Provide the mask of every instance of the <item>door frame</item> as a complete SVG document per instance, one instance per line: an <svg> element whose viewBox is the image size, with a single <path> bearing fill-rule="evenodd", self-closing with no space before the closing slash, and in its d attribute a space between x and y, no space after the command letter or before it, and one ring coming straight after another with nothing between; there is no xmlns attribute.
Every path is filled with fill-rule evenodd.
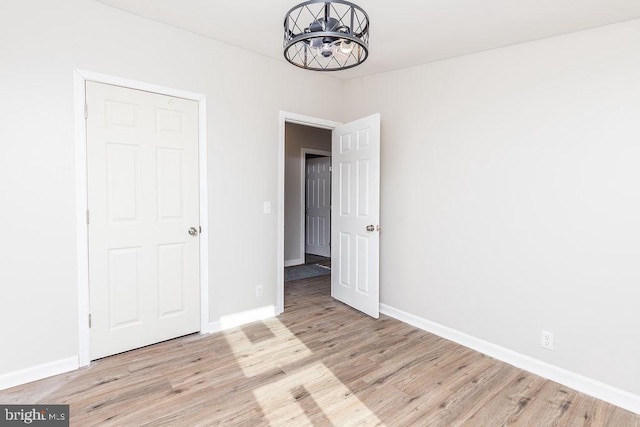
<svg viewBox="0 0 640 427"><path fill-rule="evenodd" d="M88 205L87 164L87 131L85 115L86 90L85 85L86 81L90 81L118 86L192 100L198 102L198 120L199 214L201 230L199 254L200 272L200 333L210 332L209 311L208 260L208 245L209 241L208 230L207 152L206 99L205 95L90 71L74 68L74 111L75 133L76 178L77 254L78 329L79 338L78 363L80 367L90 365L90 337L89 316L90 308L87 212Z"/></svg>
<svg viewBox="0 0 640 427"><path fill-rule="evenodd" d="M301 246L299 259L303 265L305 263L306 231L306 220L305 216L306 198L306 154L320 155L326 157L331 157L331 151L306 148L301 148L301 209L300 216L301 220L300 237Z"/></svg>
<svg viewBox="0 0 640 427"><path fill-rule="evenodd" d="M285 164L285 123L293 123L318 128L332 130L342 123L285 111L279 111L278 166L277 193L278 201L277 208L277 230L276 283L277 292L276 299L276 315L281 314L284 310L284 208L285 188L284 184Z"/></svg>

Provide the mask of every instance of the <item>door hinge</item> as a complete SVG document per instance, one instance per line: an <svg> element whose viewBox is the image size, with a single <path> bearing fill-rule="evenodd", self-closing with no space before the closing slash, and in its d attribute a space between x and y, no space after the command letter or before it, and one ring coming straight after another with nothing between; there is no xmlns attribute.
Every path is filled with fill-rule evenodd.
<svg viewBox="0 0 640 427"><path fill-rule="evenodd" d="M90 214L88 208L86 211L86 220L87 226L90 222Z"/></svg>
<svg viewBox="0 0 640 427"><path fill-rule="evenodd" d="M329 172L332 172L332 166L329 166Z"/></svg>
<svg viewBox="0 0 640 427"><path fill-rule="evenodd" d="M85 102L84 109L84 116L86 120L88 117L88 106Z"/></svg>
<svg viewBox="0 0 640 427"><path fill-rule="evenodd" d="M88 320L89 328L91 328L92 327L91 314L88 315Z"/></svg>
<svg viewBox="0 0 640 427"><path fill-rule="evenodd" d="M200 235L202 232L202 228L203 227L199 226L199 231Z"/></svg>

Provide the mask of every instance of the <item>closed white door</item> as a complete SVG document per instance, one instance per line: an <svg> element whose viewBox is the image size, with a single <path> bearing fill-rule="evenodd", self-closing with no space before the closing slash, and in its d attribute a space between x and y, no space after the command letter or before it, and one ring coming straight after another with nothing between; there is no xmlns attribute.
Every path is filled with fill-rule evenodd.
<svg viewBox="0 0 640 427"><path fill-rule="evenodd" d="M331 291L333 297L375 318L379 318L379 232L380 156L380 115L376 114L336 127L332 134L332 236L332 262Z"/></svg>
<svg viewBox="0 0 640 427"><path fill-rule="evenodd" d="M200 327L198 144L198 107L196 102L169 96L87 81L86 92L87 112L88 206L90 305L91 322L90 337L90 356L92 360L198 331Z"/></svg>
<svg viewBox="0 0 640 427"><path fill-rule="evenodd" d="M305 252L321 256L330 257L330 247L331 193L331 157L319 157L306 160L306 203L305 201L306 233Z"/></svg>

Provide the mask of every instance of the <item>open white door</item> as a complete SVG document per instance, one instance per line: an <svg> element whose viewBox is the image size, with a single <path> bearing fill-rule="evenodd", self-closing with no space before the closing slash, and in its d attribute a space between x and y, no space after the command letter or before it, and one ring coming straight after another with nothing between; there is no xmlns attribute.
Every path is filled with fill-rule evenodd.
<svg viewBox="0 0 640 427"><path fill-rule="evenodd" d="M379 318L379 221L380 153L380 114L376 114L336 127L332 134L332 195L331 254L332 262L331 291L333 297L375 318Z"/></svg>

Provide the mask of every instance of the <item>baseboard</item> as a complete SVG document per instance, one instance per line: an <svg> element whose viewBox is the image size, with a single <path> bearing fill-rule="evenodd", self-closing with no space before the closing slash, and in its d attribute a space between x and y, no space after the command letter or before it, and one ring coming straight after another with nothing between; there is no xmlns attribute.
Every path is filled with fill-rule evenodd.
<svg viewBox="0 0 640 427"><path fill-rule="evenodd" d="M297 259L286 260L285 259L284 264L285 267L289 267L303 264L305 263L304 259L302 259L299 258Z"/></svg>
<svg viewBox="0 0 640 427"><path fill-rule="evenodd" d="M79 365L77 356L67 358L55 361L0 375L0 390L6 389L38 380L78 369Z"/></svg>
<svg viewBox="0 0 640 427"><path fill-rule="evenodd" d="M640 396L614 387L593 379L550 364L464 333L451 328L414 315L384 304L380 304L380 312L401 321L459 344L524 370L564 385L578 391L594 397L640 415Z"/></svg>
<svg viewBox="0 0 640 427"><path fill-rule="evenodd" d="M222 331L246 324L274 317L276 316L276 311L274 306L268 306L259 308L221 317L220 321L211 322L205 331L201 331L201 333L212 333Z"/></svg>
<svg viewBox="0 0 640 427"><path fill-rule="evenodd" d="M75 370L79 368L79 361L77 356L68 358L9 373L0 375L0 390L2 390L59 374ZM276 316L275 306L271 305L226 316L221 317L220 321L211 322L205 327L201 329L200 333L204 334L222 331L253 322L262 320Z"/></svg>
<svg viewBox="0 0 640 427"><path fill-rule="evenodd" d="M220 327L220 323L219 321L217 322L211 322L209 323L205 326L201 327L200 334L208 334L217 332L221 330Z"/></svg>

